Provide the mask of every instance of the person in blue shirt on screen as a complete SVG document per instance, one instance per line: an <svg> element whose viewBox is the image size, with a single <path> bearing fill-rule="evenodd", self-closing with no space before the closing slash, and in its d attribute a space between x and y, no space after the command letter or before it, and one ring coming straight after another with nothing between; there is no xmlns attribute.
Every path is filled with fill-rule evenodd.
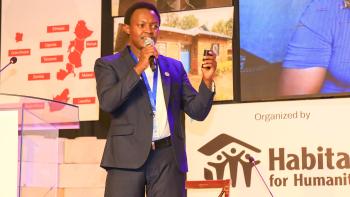
<svg viewBox="0 0 350 197"><path fill-rule="evenodd" d="M299 23L293 36L289 43L281 75L279 93L284 96L290 95L324 94L350 92L350 11L349 0L313 0L306 9L300 19Z"/></svg>

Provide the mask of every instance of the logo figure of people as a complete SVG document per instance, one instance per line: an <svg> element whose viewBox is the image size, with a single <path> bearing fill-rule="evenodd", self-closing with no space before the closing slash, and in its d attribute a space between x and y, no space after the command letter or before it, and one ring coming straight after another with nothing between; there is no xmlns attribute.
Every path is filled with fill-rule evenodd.
<svg viewBox="0 0 350 197"><path fill-rule="evenodd" d="M241 165L244 175L245 185L250 188L251 182L251 178L252 168L255 166L249 160L250 155L245 150L237 151L237 149L232 147L229 153L222 151L216 156L216 162L207 162L208 165L215 169L216 176L215 179L222 180L224 176L225 169L228 164L229 167L232 187L236 187L238 174L238 166ZM200 152L206 155L212 155L228 145L229 144L234 143L239 145L249 150L257 153L261 152L259 149L237 139L232 137L225 134L221 134L205 145L198 150ZM204 178L207 180L214 180L213 172L207 168L204 168ZM260 160L255 162L256 165L260 163Z"/></svg>

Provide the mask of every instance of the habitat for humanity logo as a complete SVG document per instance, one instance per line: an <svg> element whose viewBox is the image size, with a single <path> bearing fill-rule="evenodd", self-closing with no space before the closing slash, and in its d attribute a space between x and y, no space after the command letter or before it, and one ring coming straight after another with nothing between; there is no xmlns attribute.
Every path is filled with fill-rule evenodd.
<svg viewBox="0 0 350 197"><path fill-rule="evenodd" d="M250 187L251 183L251 178L252 168L255 166L249 160L251 154L259 153L262 151L255 147L240 140L230 136L226 134L221 134L197 150L201 153L207 156L212 156L210 155L216 154L215 161L207 161L208 166L215 169L213 171L205 167L204 170L204 178L207 180L214 180L214 174L216 175L215 179L220 180L224 179L225 170L226 166L229 165L229 174L231 178L232 187L236 187L237 180L238 174L238 165L241 165L243 172L246 187ZM260 162L258 159L255 163L257 166Z"/></svg>

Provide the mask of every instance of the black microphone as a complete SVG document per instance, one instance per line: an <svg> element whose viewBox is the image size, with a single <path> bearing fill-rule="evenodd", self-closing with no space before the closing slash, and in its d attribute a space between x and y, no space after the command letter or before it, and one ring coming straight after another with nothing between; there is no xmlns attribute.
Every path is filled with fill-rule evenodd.
<svg viewBox="0 0 350 197"><path fill-rule="evenodd" d="M153 55L149 57L149 61L150 67L153 72L156 70L157 62L157 60L155 56ZM146 46L150 45L154 46L154 40L152 38L148 37L146 37L144 41L144 46Z"/></svg>
<svg viewBox="0 0 350 197"><path fill-rule="evenodd" d="M11 64L15 64L17 62L17 58L15 57L11 57L10 62L4 67L0 70L0 73L7 67Z"/></svg>
<svg viewBox="0 0 350 197"><path fill-rule="evenodd" d="M271 197L275 197L274 196L272 192L265 181L263 177L258 169L256 165L256 161L255 161L254 157L253 157L249 155L248 158L249 162L253 164L254 167L258 173L260 177L260 178L269 192L271 196Z"/></svg>

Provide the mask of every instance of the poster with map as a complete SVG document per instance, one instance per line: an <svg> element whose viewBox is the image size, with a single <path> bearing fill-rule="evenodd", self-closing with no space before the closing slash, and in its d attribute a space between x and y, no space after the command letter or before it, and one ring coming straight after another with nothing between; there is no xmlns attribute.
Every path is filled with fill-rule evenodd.
<svg viewBox="0 0 350 197"><path fill-rule="evenodd" d="M101 2L97 0L93 0L88 3L81 0L73 0L51 1L40 0L32 1L2 0L1 65L3 66L7 64L11 57L17 57L17 63L9 66L0 73L0 93L18 94L37 97L54 100L79 106L80 111L79 116L80 120L98 120L98 101L96 95L96 86L93 68L95 60L100 57L101 17ZM51 106L50 111L56 111L61 109Z"/></svg>

